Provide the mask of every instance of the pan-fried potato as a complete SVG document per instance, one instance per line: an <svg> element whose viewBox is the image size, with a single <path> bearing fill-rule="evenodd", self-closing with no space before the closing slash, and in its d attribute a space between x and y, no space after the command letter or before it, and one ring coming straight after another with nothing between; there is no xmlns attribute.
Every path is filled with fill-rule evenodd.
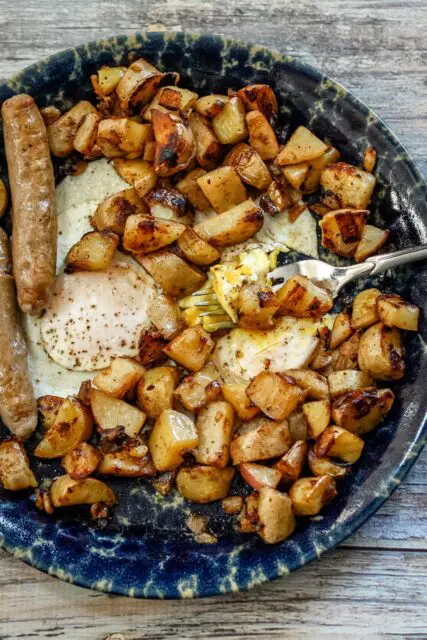
<svg viewBox="0 0 427 640"><path fill-rule="evenodd" d="M153 252L175 242L185 229L185 225L169 220L157 218L151 216L138 214L129 216L126 221L123 239L123 247L130 252L144 254Z"/></svg>
<svg viewBox="0 0 427 640"><path fill-rule="evenodd" d="M244 143L240 143L234 147L227 155L223 164L234 167L241 179L250 186L262 190L267 189L272 181L272 177L265 164L255 149Z"/></svg>
<svg viewBox="0 0 427 640"><path fill-rule="evenodd" d="M331 417L331 408L328 400L323 399L306 403L302 407L303 412L308 428L308 437L316 439L324 430L329 425Z"/></svg>
<svg viewBox="0 0 427 640"><path fill-rule="evenodd" d="M169 340L173 338L186 327L185 326L182 316L182 314L176 302L168 296L159 293L151 302L148 308L148 316L151 321L164 339Z"/></svg>
<svg viewBox="0 0 427 640"><path fill-rule="evenodd" d="M375 380L397 380L403 377L405 370L405 362L403 356L403 351L400 332L396 327L388 327L381 323L377 323L365 331L360 340L358 352L358 363L361 370L368 372Z"/></svg>
<svg viewBox="0 0 427 640"><path fill-rule="evenodd" d="M250 198L244 202L215 217L209 218L195 226L194 230L205 240L216 247L222 247L229 246L243 242L249 239L259 231L263 224L263 214L261 209Z"/></svg>
<svg viewBox="0 0 427 640"><path fill-rule="evenodd" d="M210 171L216 168L221 160L223 153L221 144L215 134L211 122L207 119L197 113L192 113L189 119L189 124L196 142L196 159L203 169Z"/></svg>
<svg viewBox="0 0 427 640"><path fill-rule="evenodd" d="M151 214L158 218L175 221L179 218L179 221L183 223L191 222L191 218L187 200L178 190L159 186L149 192L144 199L150 209Z"/></svg>
<svg viewBox="0 0 427 640"><path fill-rule="evenodd" d="M147 254L135 255L135 259L147 270L159 286L161 286L165 294L175 297L181 297L189 295L200 288L206 280L206 275L194 266L189 264L184 260L174 253L166 250L162 250Z"/></svg>
<svg viewBox="0 0 427 640"><path fill-rule="evenodd" d="M155 478L153 478L152 483L153 488L159 493L164 496L168 495L172 490L173 490L176 476L176 470L161 473Z"/></svg>
<svg viewBox="0 0 427 640"><path fill-rule="evenodd" d="M296 441L292 446L282 457L279 461L274 464L274 468L278 470L281 474L281 478L280 482L284 483L296 481L301 475L307 455L308 445L306 441Z"/></svg>
<svg viewBox="0 0 427 640"><path fill-rule="evenodd" d="M418 307L406 301L397 294L382 294L377 299L377 309L380 321L387 326L412 331L418 331L419 314L420 312Z"/></svg>
<svg viewBox="0 0 427 640"><path fill-rule="evenodd" d="M59 119L62 115L60 110L56 106L50 105L40 109L40 113L46 126L48 126Z"/></svg>
<svg viewBox="0 0 427 640"><path fill-rule="evenodd" d="M201 370L185 377L176 389L174 395L188 411L195 412L200 410L209 402L219 399L221 392L220 377L217 369L213 362L208 362ZM227 399L224 393L225 400Z"/></svg>
<svg viewBox="0 0 427 640"><path fill-rule="evenodd" d="M355 257L356 262L361 262L378 252L381 247L386 243L390 232L387 230L380 229L372 225L365 225L361 238L356 250Z"/></svg>
<svg viewBox="0 0 427 640"><path fill-rule="evenodd" d="M230 496L223 499L222 503L222 507L224 511L227 515L231 515L239 513L242 509L243 505L243 498L240 496Z"/></svg>
<svg viewBox="0 0 427 640"><path fill-rule="evenodd" d="M288 186L282 184L277 180L273 180L270 184L265 194L261 196L259 203L261 208L267 213L273 217L292 206L293 204L292 194Z"/></svg>
<svg viewBox="0 0 427 640"><path fill-rule="evenodd" d="M328 366L332 363L332 353L329 346L330 329L326 326L322 326L317 330L318 343L309 364L312 369L325 371Z"/></svg>
<svg viewBox="0 0 427 640"><path fill-rule="evenodd" d="M115 494L104 482L94 478L73 479L68 475L63 475L54 480L50 488L50 496L54 507L63 507L84 504L90 504L103 503L109 506L113 506L117 501Z"/></svg>
<svg viewBox="0 0 427 640"><path fill-rule="evenodd" d="M148 446L155 466L158 471L167 471L175 469L181 465L183 461L183 454L187 451L192 451L198 446L198 436L194 422L190 417L172 409L167 409L158 417L150 437Z"/></svg>
<svg viewBox="0 0 427 640"><path fill-rule="evenodd" d="M345 393L358 389L375 386L375 384L372 378L367 372L350 369L348 370L344 370L333 372L328 375L328 380L331 397L336 398Z"/></svg>
<svg viewBox="0 0 427 640"><path fill-rule="evenodd" d="M228 465L229 459L229 447L231 442L234 424L234 411L232 405L224 401L217 401L213 402L209 402L205 407L201 409L197 416L196 425L198 436L198 445L196 453L196 461L200 464L208 465L219 468L224 468Z"/></svg>
<svg viewBox="0 0 427 640"><path fill-rule="evenodd" d="M270 160L276 157L279 151L279 147L276 135L267 118L258 110L250 111L246 114L246 122L249 133L249 144L258 154L262 160Z"/></svg>
<svg viewBox="0 0 427 640"><path fill-rule="evenodd" d="M159 90L150 103L143 111L143 118L150 122L152 109L156 109L167 113L171 111L175 111L186 114L191 110L198 98L198 94L186 89L175 86L166 86L159 89Z"/></svg>
<svg viewBox="0 0 427 640"><path fill-rule="evenodd" d="M55 422L58 412L64 401L64 398L58 396L52 395L46 395L40 397L37 402L39 414L41 417L42 426L45 431L49 430Z"/></svg>
<svg viewBox="0 0 427 640"><path fill-rule="evenodd" d="M93 428L93 422L92 417L88 409L75 398L70 397L64 400L59 410L54 423L45 433L43 438L37 446L34 452L35 456L42 458L56 458L61 457L71 451L78 445L91 437Z"/></svg>
<svg viewBox="0 0 427 640"><path fill-rule="evenodd" d="M177 241L177 245L185 258L189 261L199 266L208 266L220 259L221 255L219 251L204 240L190 227L186 227L183 233L179 237Z"/></svg>
<svg viewBox="0 0 427 640"><path fill-rule="evenodd" d="M78 242L71 247L65 259L65 270L68 272L83 271L98 271L107 269L112 261L120 238L110 230L105 231L94 231L86 233Z"/></svg>
<svg viewBox="0 0 427 640"><path fill-rule="evenodd" d="M332 369L335 371L339 371L349 369L358 369L358 354L361 336L363 332L362 330L357 330L349 339L342 343L338 349L332 351Z"/></svg>
<svg viewBox="0 0 427 640"><path fill-rule="evenodd" d="M238 530L242 533L253 533L257 532L259 528L258 513L259 492L254 492L246 497L240 514L238 520Z"/></svg>
<svg viewBox="0 0 427 640"><path fill-rule="evenodd" d="M230 467L222 469L199 465L189 468L183 468L179 470L176 480L177 489L182 496L188 500L201 504L207 503L223 499L227 496L232 479L234 475L234 469Z"/></svg>
<svg viewBox="0 0 427 640"><path fill-rule="evenodd" d="M293 379L280 374L268 371L265 371L258 374L251 382L246 390L247 395L254 404L259 407L264 414L273 419L278 421L286 419L304 399L306 394L295 382Z"/></svg>
<svg viewBox="0 0 427 640"><path fill-rule="evenodd" d="M325 167L338 161L340 156L338 150L333 147L329 147L326 152L317 158L316 159L295 165L289 165L283 168L283 172L285 176L292 183L288 176L304 174L299 186L294 188L300 189L303 194L310 194L318 190L320 184L321 174Z"/></svg>
<svg viewBox="0 0 427 640"><path fill-rule="evenodd" d="M283 169L283 174L288 182L290 183L293 188L299 191L305 179L308 174L309 168L308 162L298 163L299 164L285 166Z"/></svg>
<svg viewBox="0 0 427 640"><path fill-rule="evenodd" d="M102 120L99 124L96 141L97 145L101 150L104 156L108 158L115 158L126 157L130 159L134 159L140 157L143 153L146 142L153 140L153 131L151 125L140 123L128 118L110 118Z"/></svg>
<svg viewBox="0 0 427 640"><path fill-rule="evenodd" d="M100 432L108 431L122 425L125 432L129 437L134 438L141 431L146 419L146 414L122 400L113 397L97 389L92 389L91 396L91 409L96 423Z"/></svg>
<svg viewBox="0 0 427 640"><path fill-rule="evenodd" d="M315 448L310 448L308 455L308 462L310 469L314 476L321 476L328 475L337 478L342 478L349 474L351 467L347 465L338 464L328 457L321 457L315 452Z"/></svg>
<svg viewBox="0 0 427 640"><path fill-rule="evenodd" d="M292 443L287 421L275 422L262 417L258 417L241 427L236 436L232 441L230 447L230 453L233 464L238 464L242 462L248 462L271 459L282 455L291 447Z"/></svg>
<svg viewBox="0 0 427 640"><path fill-rule="evenodd" d="M143 58L140 58L132 63L127 69L125 73L120 79L116 87L116 92L120 102L120 107L124 112L128 113L131 107L141 107L148 103L154 96L158 89L161 82L165 75ZM172 81L178 82L179 78L179 74L169 74Z"/></svg>
<svg viewBox="0 0 427 640"><path fill-rule="evenodd" d="M92 218L92 222L98 231L110 230L121 237L124 233L126 220L130 215L143 214L148 214L149 210L146 204L138 195L134 187L131 187L106 198L97 208Z"/></svg>
<svg viewBox="0 0 427 640"><path fill-rule="evenodd" d="M354 298L352 307L351 326L353 330L361 329L365 329L379 321L379 317L377 309L377 300L382 293L376 288L371 288L363 291Z"/></svg>
<svg viewBox="0 0 427 640"><path fill-rule="evenodd" d="M105 393L120 399L124 398L136 385L145 372L144 367L134 360L126 357L119 357L113 359L112 363L108 367L97 374L93 381L97 388Z"/></svg>
<svg viewBox="0 0 427 640"><path fill-rule="evenodd" d="M201 370L214 347L214 342L209 334L199 324L186 329L173 339L164 349L164 351L168 357L174 360L190 371L197 371Z"/></svg>
<svg viewBox="0 0 427 640"><path fill-rule="evenodd" d="M305 127L299 126L294 132L288 141L281 150L276 159L276 163L280 166L290 165L312 160L317 158L326 152L328 148L326 144Z"/></svg>
<svg viewBox="0 0 427 640"><path fill-rule="evenodd" d="M246 394L247 382L234 381L236 382L223 382L221 385L222 393L224 397L234 408L239 418L244 421L248 421L254 418L261 411L258 407L254 405Z"/></svg>
<svg viewBox="0 0 427 640"><path fill-rule="evenodd" d="M276 469L267 466L249 462L239 464L239 470L241 475L247 483L257 491L261 490L265 486L276 488L281 479L281 473Z"/></svg>
<svg viewBox="0 0 427 640"><path fill-rule="evenodd" d="M294 483L289 492L289 496L291 500L294 513L301 516L313 516L318 514L324 506L332 500L337 495L335 479L328 475L323 475L325 476L301 478Z"/></svg>
<svg viewBox="0 0 427 640"><path fill-rule="evenodd" d="M227 211L246 200L246 190L234 168L230 166L223 166L208 173L197 179L197 183L210 203L217 213L221 213Z"/></svg>
<svg viewBox="0 0 427 640"><path fill-rule="evenodd" d="M92 85L96 94L103 97L111 94L116 88L120 80L126 72L126 67L121 66L111 67L104 65L99 68L96 75L95 74L91 76Z"/></svg>
<svg viewBox="0 0 427 640"><path fill-rule="evenodd" d="M165 177L173 175L186 168L194 157L196 153L196 141L190 126L181 118L177 115L173 114L167 114L155 109L151 110L152 118L152 124L156 143L154 163L155 172L160 176Z"/></svg>
<svg viewBox="0 0 427 640"><path fill-rule="evenodd" d="M29 488L34 488L39 485L29 465L29 461L23 445L13 438L0 443L0 481L6 490L17 491Z"/></svg>
<svg viewBox="0 0 427 640"><path fill-rule="evenodd" d="M139 355L138 356L139 362L148 369L163 364L167 358L163 351L164 346L166 346L167 342L163 337L160 332L156 332L149 329L143 329L140 334L138 344Z"/></svg>
<svg viewBox="0 0 427 640"><path fill-rule="evenodd" d="M288 377L293 378L298 386L307 392L307 398L318 400L323 399L327 399L329 396L329 391L327 378L318 372L304 369L293 369L291 370L287 370L282 373Z"/></svg>
<svg viewBox="0 0 427 640"><path fill-rule="evenodd" d="M97 470L100 475L109 475L121 477L152 477L156 475L157 471L148 453L148 449L145 445L141 445L133 447L128 445L116 451L112 451L104 454Z"/></svg>
<svg viewBox="0 0 427 640"><path fill-rule="evenodd" d="M144 147L143 157L143 161L144 160L148 162L154 162L155 153L155 149L156 145L155 141L147 141Z"/></svg>
<svg viewBox="0 0 427 640"><path fill-rule="evenodd" d="M339 255L345 257L351 257L355 255L356 250L361 238L368 214L367 210L345 209L332 211L324 215L319 224L322 232L322 246Z"/></svg>
<svg viewBox="0 0 427 640"><path fill-rule="evenodd" d="M276 292L276 296L280 304L280 313L283 315L292 315L298 317L304 317L319 318L330 310L333 305L333 300L331 294L324 289L318 286L304 276L297 275L292 277Z"/></svg>
<svg viewBox="0 0 427 640"><path fill-rule="evenodd" d="M304 415L302 409L298 408L298 410L291 414L288 419L289 425L289 429L291 437L292 443L294 443L300 440L302 441L306 441L308 437L308 430Z"/></svg>
<svg viewBox="0 0 427 640"><path fill-rule="evenodd" d="M363 158L363 166L364 170L368 172L372 172L375 166L377 158L377 153L374 147L368 146L365 150Z"/></svg>
<svg viewBox="0 0 427 640"><path fill-rule="evenodd" d="M138 381L137 390L138 404L150 418L156 418L165 410L173 408L174 391L177 385L179 378L179 373L177 369L173 367L164 366L151 369L145 372L144 376Z"/></svg>
<svg viewBox="0 0 427 640"><path fill-rule="evenodd" d="M351 208L361 210L366 209L370 202L372 196L376 181L375 177L370 173L368 173L357 167L343 162L328 165L322 172L320 182L323 192L330 193L337 198L340 204L337 208Z"/></svg>
<svg viewBox="0 0 427 640"><path fill-rule="evenodd" d="M144 198L146 194L154 188L157 178L152 165L144 160L138 159L114 158L113 165L120 177L134 187L139 197Z"/></svg>
<svg viewBox="0 0 427 640"><path fill-rule="evenodd" d="M238 301L239 319L238 317L239 326L244 329L250 329L267 330L274 327L273 317L279 309L280 304L272 290L268 287L262 287L256 284L244 286L240 291Z"/></svg>
<svg viewBox="0 0 427 640"><path fill-rule="evenodd" d="M101 118L99 114L91 112L85 115L80 124L76 132L73 143L74 149L83 154L87 158L93 158L101 155L101 150L96 143L97 142L98 128Z"/></svg>
<svg viewBox="0 0 427 640"><path fill-rule="evenodd" d="M329 456L337 458L351 464L355 463L360 458L364 445L363 439L343 428L331 424L323 433L316 442L314 449L315 454L320 457Z"/></svg>
<svg viewBox="0 0 427 640"><path fill-rule="evenodd" d="M252 84L244 87L237 92L237 94L241 99L245 107L248 111L259 111L266 117L268 121L274 121L278 114L278 105L276 97L273 90L269 85L263 84Z"/></svg>
<svg viewBox="0 0 427 640"><path fill-rule="evenodd" d="M394 393L389 389L377 389L370 388L351 391L335 400L332 406L332 419L339 426L353 433L362 435L371 431L376 427L390 410L394 401Z"/></svg>
<svg viewBox="0 0 427 640"><path fill-rule="evenodd" d="M226 103L220 112L213 117L212 123L214 132L221 144L236 144L242 141L248 137L248 131L245 116L245 109L243 103L239 97L234 96Z"/></svg>
<svg viewBox="0 0 427 640"><path fill-rule="evenodd" d="M210 204L197 182L198 178L206 175L206 171L201 168L196 168L188 173L176 184L176 188L184 195L195 209L203 212L210 208Z"/></svg>
<svg viewBox="0 0 427 640"><path fill-rule="evenodd" d="M62 158L66 157L72 153L74 149L74 139L78 128L84 117L90 113L97 113L96 109L89 101L80 101L58 119L51 124L47 126L47 133L50 151L54 156Z"/></svg>
<svg viewBox="0 0 427 640"><path fill-rule="evenodd" d="M345 309L345 310L336 315L332 329L330 337L330 342L329 347L333 350L337 348L344 342L350 338L353 332L351 324L351 314L349 309Z"/></svg>
<svg viewBox="0 0 427 640"><path fill-rule="evenodd" d="M293 532L296 525L294 512L292 507L292 503L288 495L278 491L269 487L263 487L260 492L258 503L258 513L259 527L258 534L266 544L275 544L288 538Z"/></svg>
<svg viewBox="0 0 427 640"><path fill-rule="evenodd" d="M229 97L224 95L218 94L210 94L202 97L197 100L194 106L196 112L205 117L210 119L220 113L225 105L229 101Z"/></svg>
<svg viewBox="0 0 427 640"><path fill-rule="evenodd" d="M61 463L67 474L73 479L85 478L95 472L102 458L102 454L91 445L85 442L83 442L66 454Z"/></svg>

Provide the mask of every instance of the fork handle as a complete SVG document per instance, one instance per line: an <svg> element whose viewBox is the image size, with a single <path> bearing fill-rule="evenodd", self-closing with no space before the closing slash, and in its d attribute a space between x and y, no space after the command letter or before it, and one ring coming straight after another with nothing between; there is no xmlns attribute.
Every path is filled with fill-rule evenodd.
<svg viewBox="0 0 427 640"><path fill-rule="evenodd" d="M374 267L369 276L376 275L385 271L390 268L392 269L401 265L420 260L427 259L427 244L420 245L422 246L400 250L392 253L379 255L368 258L366 262L374 264Z"/></svg>

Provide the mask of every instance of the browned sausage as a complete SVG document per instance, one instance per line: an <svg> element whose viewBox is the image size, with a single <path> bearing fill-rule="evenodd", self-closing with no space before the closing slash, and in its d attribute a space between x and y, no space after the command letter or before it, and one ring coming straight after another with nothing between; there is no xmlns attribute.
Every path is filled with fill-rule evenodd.
<svg viewBox="0 0 427 640"><path fill-rule="evenodd" d="M0 356L0 416L4 424L18 437L22 439L29 437L36 427L37 421L37 408L27 363L27 350L18 319L14 279L10 274L10 267L11 263L7 236L4 231L0 229Z"/></svg>
<svg viewBox="0 0 427 640"><path fill-rule="evenodd" d="M12 198L12 216L13 228L12 243L13 267L17 290L19 307L26 313L38 315L46 305L55 280L56 261L57 227L54 177L44 121L34 101L30 96L23 94L12 97L3 103L2 110L5 144Z"/></svg>

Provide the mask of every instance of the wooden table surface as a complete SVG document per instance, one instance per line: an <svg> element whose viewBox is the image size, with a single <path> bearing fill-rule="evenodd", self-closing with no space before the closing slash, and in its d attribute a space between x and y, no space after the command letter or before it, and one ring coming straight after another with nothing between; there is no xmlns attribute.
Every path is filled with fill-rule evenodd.
<svg viewBox="0 0 427 640"><path fill-rule="evenodd" d="M427 638L427 451L423 453L405 481L377 514L341 547L294 574L246 593L196 601L138 601L95 593L53 579L0 552L0 640L63 638L67 640L117 640L211 638L291 638L295 640L325 638ZM427 0L155 0L0 0L0 76L5 78L51 53L96 38L149 28L208 31L264 44L302 58L343 83L385 119L427 175Z"/></svg>

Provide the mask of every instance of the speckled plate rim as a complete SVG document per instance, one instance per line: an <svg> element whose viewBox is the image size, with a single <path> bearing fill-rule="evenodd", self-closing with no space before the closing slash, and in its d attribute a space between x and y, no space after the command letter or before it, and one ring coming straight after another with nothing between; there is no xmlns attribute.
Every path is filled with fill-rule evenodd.
<svg viewBox="0 0 427 640"><path fill-rule="evenodd" d="M250 580L237 582L230 579L222 589L208 587L193 589L191 579L188 587L177 594L175 590L159 592L156 588L140 590L130 589L118 583L93 583L77 572L73 575L59 566L52 566L43 561L43 556L15 544L10 528L0 530L0 544L3 549L12 555L21 559L27 564L62 580L87 588L126 596L151 598L204 597L224 594L233 591L244 591L254 586L284 576L328 552L352 534L370 518L391 495L411 468L427 441L427 416L419 413L412 419L419 419L419 426L416 433L398 464L389 474L387 479L367 503L344 521L334 526L333 535L325 534L323 540L319 541L303 554L293 554L291 562L284 564L280 545L268 547L268 562L261 562L264 571L255 573ZM157 35L168 40L173 40L180 35L184 35L188 43L203 38L211 38L222 41L227 48L233 46L242 47L254 53L262 52L271 57L272 61L284 63L298 73L313 79L326 86L335 90L337 95L343 96L375 125L395 148L414 181L415 185L427 193L427 183L402 143L378 115L350 91L337 82L301 60L266 47L207 33L201 34L193 32L164 31L160 32L138 32L92 41L85 44L58 52L26 68L3 83L12 91L21 81L25 75L40 71L40 65L49 65L59 63L64 54L74 51L76 55L90 47L110 46L114 42L127 41L127 49L140 48L143 43L139 39Z"/></svg>

